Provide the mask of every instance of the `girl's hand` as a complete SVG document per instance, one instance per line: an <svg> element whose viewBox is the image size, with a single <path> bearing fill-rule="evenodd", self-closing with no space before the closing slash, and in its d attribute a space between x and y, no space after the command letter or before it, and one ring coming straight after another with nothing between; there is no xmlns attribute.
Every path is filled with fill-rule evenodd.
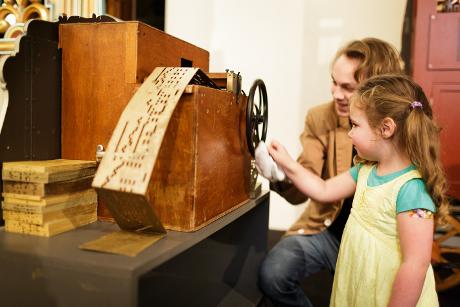
<svg viewBox="0 0 460 307"><path fill-rule="evenodd" d="M350 172L344 172L337 176L329 179L326 181L298 163L291 157L284 146L277 141L272 141L268 147L268 152L290 180L299 190L309 197L320 202L327 203L331 203L353 195L356 187L356 184Z"/></svg>
<svg viewBox="0 0 460 307"><path fill-rule="evenodd" d="M273 140L268 146L267 148L269 153L277 164L283 169L288 169L292 168L292 165L296 163L287 151L285 147L279 142L275 140Z"/></svg>
<svg viewBox="0 0 460 307"><path fill-rule="evenodd" d="M268 151L267 146L264 141L260 141L255 151L255 163L258 173L262 175L265 178L272 182L283 181L285 180L285 174L279 166L274 162L273 158L269 155Z"/></svg>

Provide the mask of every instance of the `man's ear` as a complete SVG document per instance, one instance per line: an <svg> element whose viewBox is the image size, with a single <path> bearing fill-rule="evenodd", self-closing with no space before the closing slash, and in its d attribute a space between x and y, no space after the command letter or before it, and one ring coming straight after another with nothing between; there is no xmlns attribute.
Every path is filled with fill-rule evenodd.
<svg viewBox="0 0 460 307"><path fill-rule="evenodd" d="M380 128L382 137L386 139L389 138L391 138L394 134L396 130L396 124L393 119L389 117L385 117L382 121L381 126Z"/></svg>

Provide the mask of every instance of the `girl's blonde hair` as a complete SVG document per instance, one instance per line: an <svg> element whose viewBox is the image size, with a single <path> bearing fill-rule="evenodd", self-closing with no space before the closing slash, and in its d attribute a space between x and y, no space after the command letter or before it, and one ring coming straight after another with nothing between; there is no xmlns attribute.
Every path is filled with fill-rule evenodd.
<svg viewBox="0 0 460 307"><path fill-rule="evenodd" d="M359 40L355 40L350 42L340 49L339 49L332 62L332 66L340 56L344 55L348 58L355 59L361 61L354 74L355 81L359 83L373 76L388 73L403 73L403 68L404 64L397 49L389 43L379 39L370 37Z"/></svg>
<svg viewBox="0 0 460 307"><path fill-rule="evenodd" d="M446 195L447 185L445 174L440 160L439 135L440 130L434 119L431 106L421 87L407 76L400 74L387 74L373 77L363 82L352 99L352 103L366 113L371 127L378 129L384 118L390 117L396 124L394 139L399 149L406 153L421 175L426 185L427 190L437 207L439 222L444 223L449 210L449 203Z"/></svg>

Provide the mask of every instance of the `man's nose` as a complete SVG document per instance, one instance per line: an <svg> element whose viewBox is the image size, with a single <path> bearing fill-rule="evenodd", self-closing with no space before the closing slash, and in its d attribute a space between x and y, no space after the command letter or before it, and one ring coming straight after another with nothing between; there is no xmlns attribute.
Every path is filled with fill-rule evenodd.
<svg viewBox="0 0 460 307"><path fill-rule="evenodd" d="M334 86L333 89L333 93L332 93L334 98L339 100L343 100L344 98L344 94L342 90L339 86Z"/></svg>

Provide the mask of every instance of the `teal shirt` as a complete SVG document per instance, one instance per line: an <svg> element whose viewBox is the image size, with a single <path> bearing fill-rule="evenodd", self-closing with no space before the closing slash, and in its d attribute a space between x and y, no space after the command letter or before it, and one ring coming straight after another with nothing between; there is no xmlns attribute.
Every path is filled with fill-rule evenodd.
<svg viewBox="0 0 460 307"><path fill-rule="evenodd" d="M401 188L398 194L396 202L396 212L399 213L415 209L425 209L435 213L436 211L435 204L426 190L424 182L421 178L415 178L406 182ZM372 187L384 184L404 174L409 171L417 169L414 165L410 165L410 166L400 171L385 175L379 177L376 173L376 167L373 167L369 176L367 184ZM350 169L349 171L355 182L357 182L359 170L363 164L357 164Z"/></svg>

